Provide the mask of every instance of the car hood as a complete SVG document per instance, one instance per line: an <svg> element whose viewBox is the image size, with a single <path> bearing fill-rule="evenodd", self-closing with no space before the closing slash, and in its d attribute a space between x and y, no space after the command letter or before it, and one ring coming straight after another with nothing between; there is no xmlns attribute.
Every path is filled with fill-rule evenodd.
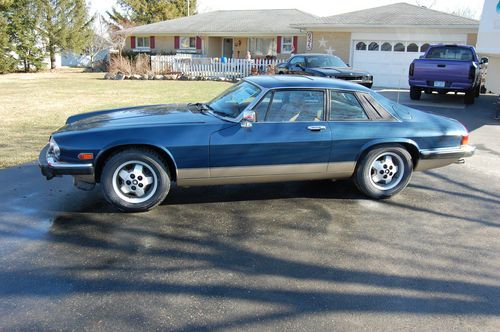
<svg viewBox="0 0 500 332"><path fill-rule="evenodd" d="M370 75L367 72L359 70L355 70L351 68L345 67L324 67L320 68L311 68L311 70L322 73L328 76L359 76Z"/></svg>
<svg viewBox="0 0 500 332"><path fill-rule="evenodd" d="M202 123L218 121L222 121L214 116L194 110L186 104L169 104L167 105L153 105L123 108L99 111L75 115L68 118L65 126L59 129L58 132L84 130L106 127L127 126L142 126L164 124L179 124Z"/></svg>

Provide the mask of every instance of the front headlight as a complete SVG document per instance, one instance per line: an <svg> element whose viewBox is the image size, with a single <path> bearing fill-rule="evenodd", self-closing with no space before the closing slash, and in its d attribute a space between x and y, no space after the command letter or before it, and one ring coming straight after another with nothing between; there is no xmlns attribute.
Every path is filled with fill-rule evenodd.
<svg viewBox="0 0 500 332"><path fill-rule="evenodd" d="M57 159L59 159L60 155L60 149L58 145L55 140L51 137L49 141L49 148L47 152L47 154L52 156Z"/></svg>

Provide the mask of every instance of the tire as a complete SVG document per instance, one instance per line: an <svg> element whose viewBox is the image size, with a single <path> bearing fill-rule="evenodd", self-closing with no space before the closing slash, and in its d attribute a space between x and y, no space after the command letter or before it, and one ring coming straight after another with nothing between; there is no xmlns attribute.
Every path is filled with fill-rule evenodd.
<svg viewBox="0 0 500 332"><path fill-rule="evenodd" d="M406 149L399 145L385 146L372 149L359 161L355 172L354 179L356 185L359 190L369 197L376 199L381 199L390 197L398 193L405 188L410 181L413 169L413 162L410 154ZM385 183L386 179L390 179L390 182ZM390 171L397 168L395 173ZM384 172L383 175L379 172Z"/></svg>
<svg viewBox="0 0 500 332"><path fill-rule="evenodd" d="M410 98L413 100L420 100L421 96L421 92L422 92L420 88L414 87L410 87Z"/></svg>
<svg viewBox="0 0 500 332"><path fill-rule="evenodd" d="M464 103L467 105L474 104L475 100L475 89L471 89L471 90L466 91L464 99Z"/></svg>
<svg viewBox="0 0 500 332"><path fill-rule="evenodd" d="M371 89L373 85L373 83L365 85L367 88Z"/></svg>
<svg viewBox="0 0 500 332"><path fill-rule="evenodd" d="M475 90L475 96L476 98L480 96L481 91L481 87L482 86L478 85Z"/></svg>
<svg viewBox="0 0 500 332"><path fill-rule="evenodd" d="M445 95L449 92L445 90L440 90L439 89L438 94L443 95Z"/></svg>
<svg viewBox="0 0 500 332"><path fill-rule="evenodd" d="M101 185L104 196L107 201L121 210L127 212L141 212L146 211L160 204L166 197L170 189L171 181L168 169L163 161L162 157L153 151L145 149L127 149L116 153L106 160L101 176Z"/></svg>

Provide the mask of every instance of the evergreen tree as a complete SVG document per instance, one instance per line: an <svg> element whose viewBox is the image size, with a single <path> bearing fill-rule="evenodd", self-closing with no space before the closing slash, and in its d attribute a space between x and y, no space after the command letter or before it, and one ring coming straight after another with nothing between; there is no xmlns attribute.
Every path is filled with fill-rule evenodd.
<svg viewBox="0 0 500 332"><path fill-rule="evenodd" d="M12 5L12 1L0 0L0 74L10 72L15 69L15 60L11 54L10 54L12 46L9 40L8 29L7 13L7 9Z"/></svg>
<svg viewBox="0 0 500 332"><path fill-rule="evenodd" d="M51 69L55 69L56 53L63 50L70 51L79 52L85 49L88 44L91 37L91 27L92 21L89 17L87 8L84 0L38 0L40 8L41 19L38 30L40 31L42 39L46 43L46 48L50 56Z"/></svg>
<svg viewBox="0 0 500 332"><path fill-rule="evenodd" d="M124 12L124 16L128 18L137 25L154 23L155 22L167 20L188 15L188 1L189 3L189 14L192 15L196 13L196 0L121 0L117 0L118 4Z"/></svg>
<svg viewBox="0 0 500 332"><path fill-rule="evenodd" d="M41 68L45 53L42 47L37 29L40 19L39 11L36 1L30 0L16 0L11 6L8 11L8 29L10 41L24 68L25 72L29 72L33 65L37 70Z"/></svg>

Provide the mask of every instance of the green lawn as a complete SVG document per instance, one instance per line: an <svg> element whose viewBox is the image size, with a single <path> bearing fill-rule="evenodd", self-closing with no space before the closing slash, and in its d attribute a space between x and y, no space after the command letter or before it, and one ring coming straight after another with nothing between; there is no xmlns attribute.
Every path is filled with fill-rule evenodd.
<svg viewBox="0 0 500 332"><path fill-rule="evenodd" d="M231 83L202 81L111 81L102 79L103 74L86 73L67 71L69 72L53 72L30 74L16 74L0 75L0 129L3 135L3 139L0 143L0 167L6 167L35 160L38 156L38 152L46 143L51 132L62 126L69 115L79 113L102 109L135 105L184 102L207 101L228 87Z"/></svg>

